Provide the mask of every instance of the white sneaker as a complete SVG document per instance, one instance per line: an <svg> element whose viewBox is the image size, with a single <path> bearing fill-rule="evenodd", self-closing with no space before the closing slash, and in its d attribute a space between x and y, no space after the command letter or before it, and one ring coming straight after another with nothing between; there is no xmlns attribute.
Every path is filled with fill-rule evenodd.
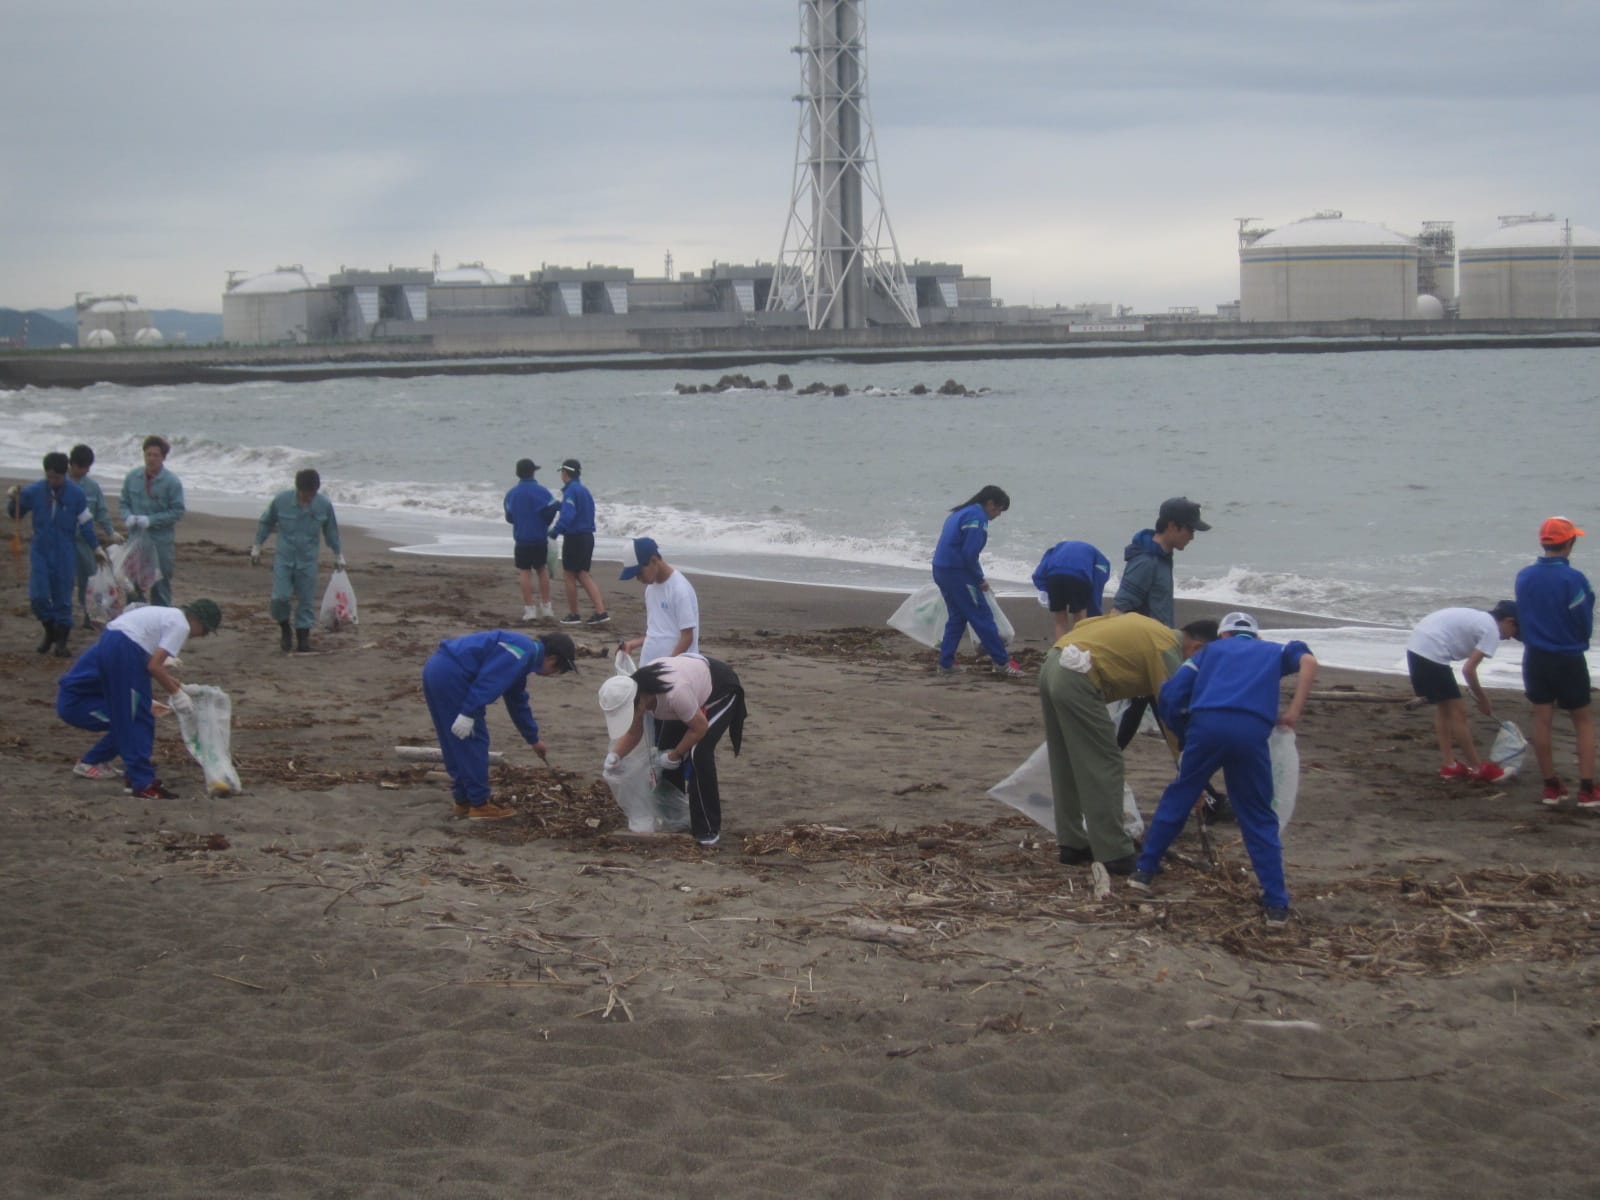
<svg viewBox="0 0 1600 1200"><path fill-rule="evenodd" d="M538 616L543 619L554 620L556 615L554 611L553 604L542 604L539 609Z"/></svg>
<svg viewBox="0 0 1600 1200"><path fill-rule="evenodd" d="M536 619L541 615L538 606L524 606L522 613L522 621L532 621Z"/></svg>
<svg viewBox="0 0 1600 1200"><path fill-rule="evenodd" d="M78 761L73 768L73 774L78 777L97 780L118 778L124 774L123 770L114 764L109 762L94 764Z"/></svg>

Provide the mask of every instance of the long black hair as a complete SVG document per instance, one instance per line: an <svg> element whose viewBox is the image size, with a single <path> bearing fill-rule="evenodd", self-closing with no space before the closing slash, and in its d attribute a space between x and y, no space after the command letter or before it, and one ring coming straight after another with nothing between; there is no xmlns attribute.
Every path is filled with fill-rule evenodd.
<svg viewBox="0 0 1600 1200"><path fill-rule="evenodd" d="M665 660L658 660L638 669L631 677L640 696L662 694L669 690L671 684L662 677L661 669Z"/></svg>
<svg viewBox="0 0 1600 1200"><path fill-rule="evenodd" d="M1010 508L1009 496L1004 490L995 485L986 485L969 499L953 507L948 511L955 512L966 507L976 504L980 505L992 502L997 504L1003 512Z"/></svg>

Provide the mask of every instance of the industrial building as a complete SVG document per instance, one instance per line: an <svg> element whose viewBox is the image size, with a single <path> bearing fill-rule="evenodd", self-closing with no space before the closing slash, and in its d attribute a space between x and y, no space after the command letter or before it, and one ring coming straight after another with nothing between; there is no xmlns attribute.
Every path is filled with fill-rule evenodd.
<svg viewBox="0 0 1600 1200"><path fill-rule="evenodd" d="M1460 250L1461 318L1600 318L1600 232L1548 215L1501 216L1501 228Z"/></svg>
<svg viewBox="0 0 1600 1200"><path fill-rule="evenodd" d="M162 343L163 338L147 311L141 307L135 295L93 296L79 295L76 302L77 341L79 348L104 348L139 345L155 346Z"/></svg>
<svg viewBox="0 0 1600 1200"><path fill-rule="evenodd" d="M1421 249L1415 240L1378 225L1344 218L1340 211L1325 211L1270 231L1240 230L1240 319L1244 321L1310 322L1355 319L1384 320L1416 320Z"/></svg>

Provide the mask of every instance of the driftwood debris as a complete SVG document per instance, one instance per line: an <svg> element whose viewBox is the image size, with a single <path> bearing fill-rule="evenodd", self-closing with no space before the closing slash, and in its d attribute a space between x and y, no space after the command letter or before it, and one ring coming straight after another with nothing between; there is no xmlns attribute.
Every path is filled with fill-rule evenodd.
<svg viewBox="0 0 1600 1200"><path fill-rule="evenodd" d="M438 747L430 746L413 746L399 745L394 748L396 755L403 759L411 761L438 762L443 760L443 753ZM502 752L490 750L489 755L490 761L495 762L503 761L504 757Z"/></svg>

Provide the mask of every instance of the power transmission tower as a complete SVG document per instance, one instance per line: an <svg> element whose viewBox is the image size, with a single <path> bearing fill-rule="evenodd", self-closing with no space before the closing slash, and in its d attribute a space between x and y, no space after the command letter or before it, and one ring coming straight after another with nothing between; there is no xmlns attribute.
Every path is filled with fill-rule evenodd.
<svg viewBox="0 0 1600 1200"><path fill-rule="evenodd" d="M800 56L802 85L795 171L790 210L767 307L769 311L805 309L811 330L867 327L869 301L875 293L912 327L920 327L914 290L904 270L883 200L867 93L865 0L799 0L801 43L794 51Z"/></svg>
<svg viewBox="0 0 1600 1200"><path fill-rule="evenodd" d="M1561 319L1576 319L1577 313L1575 275L1570 218L1564 222L1557 275L1556 318Z"/></svg>

